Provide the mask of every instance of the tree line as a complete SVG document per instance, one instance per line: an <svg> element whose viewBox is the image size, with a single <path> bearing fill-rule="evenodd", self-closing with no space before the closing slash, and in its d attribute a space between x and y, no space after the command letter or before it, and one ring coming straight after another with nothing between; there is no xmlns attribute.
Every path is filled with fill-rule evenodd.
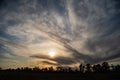
<svg viewBox="0 0 120 80"><path fill-rule="evenodd" d="M62 67L60 66L55 68L55 70L52 66L50 67L43 68L35 67L33 68L25 67L14 69L8 69L2 70L4 69L0 68L0 71L16 71L31 72L72 72L87 73L95 73L110 72L120 72L120 65L109 65L108 62L104 62L101 64L97 64L93 65L89 64L84 65L82 64L79 65L79 68L76 69L71 67Z"/></svg>

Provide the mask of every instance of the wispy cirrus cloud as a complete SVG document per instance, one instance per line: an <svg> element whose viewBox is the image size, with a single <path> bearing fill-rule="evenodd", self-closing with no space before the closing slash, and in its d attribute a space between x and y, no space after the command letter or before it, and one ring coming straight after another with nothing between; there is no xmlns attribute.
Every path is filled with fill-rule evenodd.
<svg viewBox="0 0 120 80"><path fill-rule="evenodd" d="M49 0L42 1L44 0L25 0L15 1L13 0L10 2L6 0L5 1L3 0L0 5L0 11L1 9L0 15L1 19L0 20L0 48L1 46L0 51L3 55L6 51L6 55L13 55L13 57L19 57L17 56L24 58L28 60L32 58L34 61L33 57L39 59L46 59L43 63L50 64L52 65L52 63L48 62L47 59L49 60L55 61L57 64L68 65L75 63L81 63L81 61L85 63L95 63L103 61L108 61L113 60L120 57L120 53L119 55L120 49L119 45L120 37L120 31L119 24L120 20L119 16L120 12L119 1L107 0L102 0L98 2L99 1L93 0L90 1L86 0L55 0L47 1ZM53 59L49 58L47 53L52 50L56 51L57 54L58 52L58 57L57 57ZM21 59L17 60L21 62ZM5 51L2 50L4 49Z"/></svg>

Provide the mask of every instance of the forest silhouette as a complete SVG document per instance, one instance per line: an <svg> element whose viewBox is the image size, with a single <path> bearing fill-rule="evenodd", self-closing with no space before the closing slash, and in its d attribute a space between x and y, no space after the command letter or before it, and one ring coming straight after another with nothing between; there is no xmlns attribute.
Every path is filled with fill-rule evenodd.
<svg viewBox="0 0 120 80"><path fill-rule="evenodd" d="M107 80L105 79L114 80L120 80L120 65L109 65L108 62L104 62L101 64L97 64L93 65L89 64L84 65L82 64L79 65L79 68L76 69L71 67L64 67L60 66L55 69L52 67L41 68L37 67L31 68L27 67L14 69L4 69L0 68L0 80L49 80L47 79L52 80L56 80L54 79L61 80L88 80L88 79L91 80Z"/></svg>

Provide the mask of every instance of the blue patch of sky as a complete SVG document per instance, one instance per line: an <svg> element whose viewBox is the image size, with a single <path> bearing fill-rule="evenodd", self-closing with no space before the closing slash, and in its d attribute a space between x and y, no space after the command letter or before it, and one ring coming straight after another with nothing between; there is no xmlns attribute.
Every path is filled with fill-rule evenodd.
<svg viewBox="0 0 120 80"><path fill-rule="evenodd" d="M0 28L0 37L7 39L9 41L15 42L19 41L19 38L18 38L14 36L10 35L3 31L5 29Z"/></svg>

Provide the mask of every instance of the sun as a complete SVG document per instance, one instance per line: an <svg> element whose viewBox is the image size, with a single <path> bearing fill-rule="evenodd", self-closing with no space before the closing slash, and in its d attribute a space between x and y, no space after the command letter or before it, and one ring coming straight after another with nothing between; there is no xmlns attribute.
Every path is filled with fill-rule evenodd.
<svg viewBox="0 0 120 80"><path fill-rule="evenodd" d="M54 57L56 53L52 51L50 53L49 51L49 56L52 57Z"/></svg>

